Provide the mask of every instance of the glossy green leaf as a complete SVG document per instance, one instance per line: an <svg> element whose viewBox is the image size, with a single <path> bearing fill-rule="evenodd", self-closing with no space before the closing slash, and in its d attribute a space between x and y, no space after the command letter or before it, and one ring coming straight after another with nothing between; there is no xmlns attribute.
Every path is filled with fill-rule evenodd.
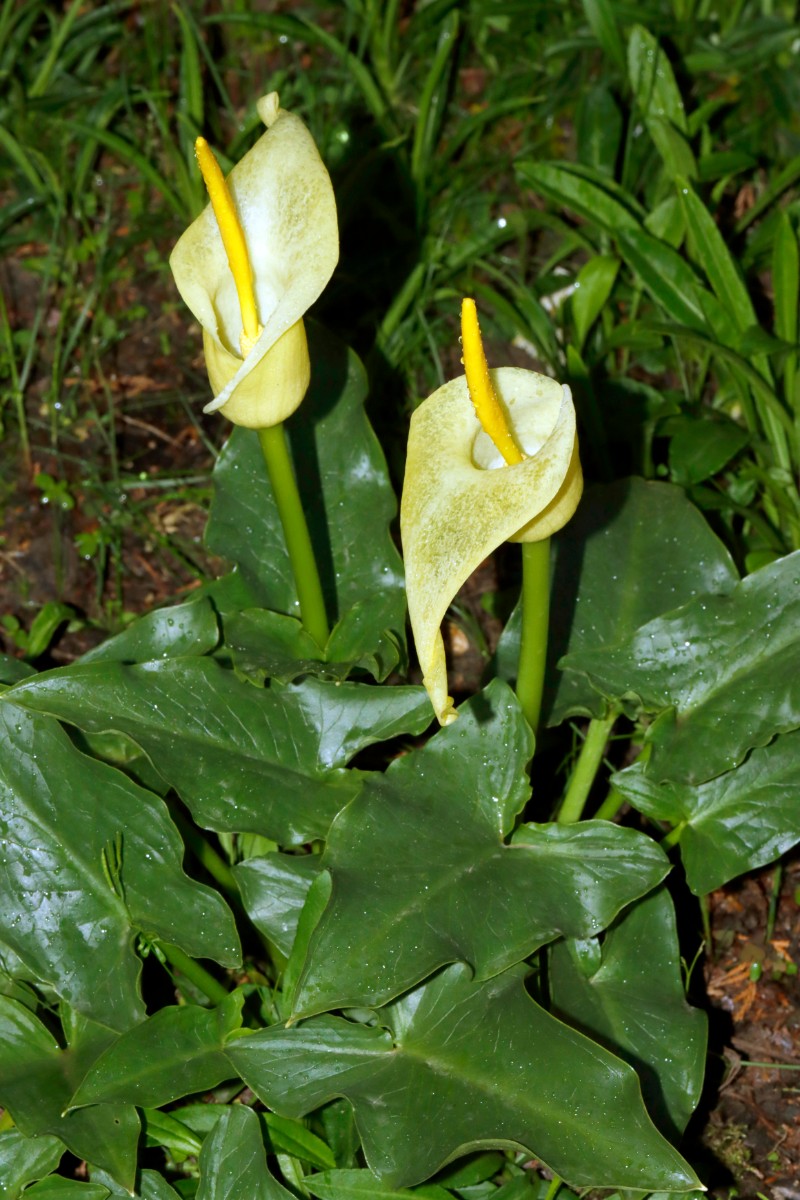
<svg viewBox="0 0 800 1200"><path fill-rule="evenodd" d="M170 1110L170 1116L176 1119L182 1127L187 1129L202 1142L203 1138L212 1131L223 1110L223 1103L205 1103L198 1102L185 1104Z"/></svg>
<svg viewBox="0 0 800 1200"><path fill-rule="evenodd" d="M332 626L348 618L347 656L378 656L383 669L391 656L390 647L404 644L405 598L401 560L388 531L397 510L383 454L365 416L366 377L357 357L332 335L309 322L308 329L312 369L312 384L300 410L286 423L301 494ZM282 529L257 437L251 430L236 428L219 458L214 473L215 494L205 538L211 549L238 564L240 576L254 597L250 604L299 617L299 607ZM360 620L347 615L358 604ZM330 660L338 651L335 630Z"/></svg>
<svg viewBox="0 0 800 1200"><path fill-rule="evenodd" d="M333 823L322 862L332 878L332 897L313 935L293 1006L295 1017L335 1008L381 1004L454 959L469 962L481 980L493 976L560 935L587 936L607 926L625 904L654 887L668 871L667 859L651 839L603 821L570 826L524 825L505 843L529 792L525 770L532 749L529 729L508 687L498 681L461 708L459 720L438 732L422 749L394 761L384 775L373 778Z"/></svg>
<svg viewBox="0 0 800 1200"><path fill-rule="evenodd" d="M186 877L181 867L183 845L162 801L114 769L79 752L56 722L9 703L10 691L0 701L0 831L0 936L34 972L74 1006L119 1031L139 1022L145 1014L138 993L140 964L130 945L136 930L161 937L196 957L209 957L231 967L241 962L238 938L230 910L217 892ZM127 668L98 664L83 671L119 671Z"/></svg>
<svg viewBox="0 0 800 1200"><path fill-rule="evenodd" d="M352 1106L342 1097L321 1108L319 1115L326 1139L334 1154L337 1167L344 1169L354 1169L357 1165L357 1155L360 1148L360 1139L355 1121L355 1116Z"/></svg>
<svg viewBox="0 0 800 1200"><path fill-rule="evenodd" d="M286 957L290 954L297 929L297 922L311 884L320 870L320 857L316 855L291 855L275 853L260 857L248 859L234 866L234 873L241 891L244 907L251 921Z"/></svg>
<svg viewBox="0 0 800 1200"><path fill-rule="evenodd" d="M180 1164L190 1157L195 1157L200 1153L202 1142L188 1127L171 1115L157 1109L143 1108L141 1114L145 1143L148 1147L159 1146L167 1150L170 1156L176 1163Z"/></svg>
<svg viewBox="0 0 800 1200"><path fill-rule="evenodd" d="M164 798L170 790L169 785L159 773L140 747L130 738L122 732L114 731L92 734L73 729L71 739L78 749L93 758L98 758L121 770L144 788Z"/></svg>
<svg viewBox="0 0 800 1200"><path fill-rule="evenodd" d="M575 291L572 298L572 314L575 325L578 350L581 349L591 326L600 314L610 295L619 269L619 260L610 256L597 256L585 264L578 273Z"/></svg>
<svg viewBox="0 0 800 1200"><path fill-rule="evenodd" d="M712 891L743 873L768 864L800 841L797 794L798 764L800 760L800 732L796 731L777 737L768 747L754 750L740 766L698 786L677 782L656 783L639 764L613 776L614 783L636 809L657 820L666 820L678 827L678 842L689 886L698 896Z"/></svg>
<svg viewBox="0 0 800 1200"><path fill-rule="evenodd" d="M540 1189L540 1180L527 1173L513 1179L492 1194L492 1200L542 1200L542 1193ZM578 1200L578 1195L569 1189L561 1191L561 1200Z"/></svg>
<svg viewBox="0 0 800 1200"><path fill-rule="evenodd" d="M304 1182L310 1193L322 1200L402 1200L408 1200L414 1193L405 1189L399 1190L383 1185L373 1172L363 1169L331 1170L307 1177ZM442 1195L449 1198L450 1194L442 1189Z"/></svg>
<svg viewBox="0 0 800 1200"><path fill-rule="evenodd" d="M137 1195L143 1200L180 1200L179 1194L163 1178L160 1173L150 1170L141 1170L139 1188Z"/></svg>
<svg viewBox="0 0 800 1200"><path fill-rule="evenodd" d="M282 979L281 1016L285 1018L291 1015L298 984L304 970L312 937L331 899L332 881L330 872L321 870L309 887L303 907L298 916L296 932L290 956L284 969Z"/></svg>
<svg viewBox="0 0 800 1200"><path fill-rule="evenodd" d="M56 1169L65 1150L64 1144L59 1138L49 1135L26 1137L16 1129L0 1131L0 1195L3 1200L18 1200L24 1187L46 1176Z"/></svg>
<svg viewBox="0 0 800 1200"><path fill-rule="evenodd" d="M679 181L679 194L684 211L687 228L693 239L698 258L719 301L727 308L742 331L758 322L748 291L736 263L713 218L687 181Z"/></svg>
<svg viewBox="0 0 800 1200"><path fill-rule="evenodd" d="M639 107L645 118L652 117L664 118L685 134L687 129L685 112L682 97L669 60L652 33L641 25L634 25L631 30L628 43L628 63L629 79Z"/></svg>
<svg viewBox="0 0 800 1200"><path fill-rule="evenodd" d="M38 997L29 984L39 982L35 972L28 967L10 947L0 941L0 993L16 999L35 1012L40 1002Z"/></svg>
<svg viewBox="0 0 800 1200"><path fill-rule="evenodd" d="M775 735L800 727L800 639L796 636L800 614L800 550L769 565L743 580L727 596L701 595L674 612L646 623L621 646L569 654L564 667L585 672L602 695L617 700L626 699L633 708L660 715L647 731L650 754L648 773L652 779L699 784L738 765L751 748L765 745Z"/></svg>
<svg viewBox="0 0 800 1200"><path fill-rule="evenodd" d="M673 480L682 485L690 485L704 481L717 473L748 444L749 438L747 431L732 421L725 419L709 419L687 418L680 420L670 441L669 450L669 464Z"/></svg>
<svg viewBox="0 0 800 1200"><path fill-rule="evenodd" d="M82 656L81 662L112 662L135 663L165 658L206 654L214 649L219 639L219 630L216 614L208 599L198 599L169 608L160 609L142 616L118 635L107 640Z"/></svg>
<svg viewBox="0 0 800 1200"><path fill-rule="evenodd" d="M0 685L10 686L37 673L35 668L22 660L0 653Z"/></svg>
<svg viewBox="0 0 800 1200"><path fill-rule="evenodd" d="M109 1030L84 1019L74 1021L67 1050L61 1050L52 1035L32 1012L12 999L0 996L0 1103L10 1111L19 1130L28 1137L47 1134L57 1137L79 1158L87 1159L109 1171L122 1185L132 1192L135 1175L139 1123L134 1108L122 1105L104 1105L62 1115L77 1084L93 1061L113 1037Z"/></svg>
<svg viewBox="0 0 800 1200"><path fill-rule="evenodd" d="M525 967L515 967L485 983L472 982L468 967L455 964L380 1012L381 1027L369 1027L326 1015L289 1028L274 1027L232 1040L227 1053L244 1080L268 1106L288 1115L301 1115L342 1094L354 1105L368 1166L393 1189L419 1182L463 1152L490 1146L521 1148L538 1157L573 1185L687 1189L698 1184L690 1168L653 1127L642 1104L637 1077L630 1067L544 1011L524 992Z"/></svg>
<svg viewBox="0 0 800 1200"><path fill-rule="evenodd" d="M556 676L555 664L564 654L624 643L640 625L703 592L728 592L738 579L730 555L699 512L678 487L634 478L588 489L572 521L558 534L552 596L549 659L556 690L547 703L548 724L556 725L572 714L602 716L606 707L586 679L572 669ZM512 619L501 643L500 667L507 679L515 674L518 642L518 620Z"/></svg>
<svg viewBox="0 0 800 1200"><path fill-rule="evenodd" d="M444 1168L437 1176L439 1182L451 1189L458 1190L476 1185L492 1178L505 1168L508 1161L505 1155L499 1151L486 1151L469 1155Z"/></svg>
<svg viewBox="0 0 800 1200"><path fill-rule="evenodd" d="M266 609L251 609L225 614L225 651L229 652L236 669L261 686L267 677L284 683L309 674L323 679L343 680L356 668L369 671L377 680L383 679L398 663L405 652L399 640L388 629L378 640L372 639L372 650L362 654L365 632L371 622L382 626L383 618L375 619L379 608L387 608L386 618L391 617L387 607L393 603L391 592L375 594L353 605L333 631L323 654L297 618Z"/></svg>
<svg viewBox="0 0 800 1200"><path fill-rule="evenodd" d="M404 628L404 615L398 619L398 603L394 587L387 578L385 587L380 587L353 603L342 616L333 629L325 651L326 662L332 665L340 663L369 672L377 680L382 682L395 667L405 670L406 652ZM400 580L404 595L404 580Z"/></svg>
<svg viewBox="0 0 800 1200"><path fill-rule="evenodd" d="M42 1180L26 1191L25 1196L30 1200L105 1200L109 1195L109 1190L102 1184L52 1176Z"/></svg>
<svg viewBox="0 0 800 1200"><path fill-rule="evenodd" d="M360 776L342 769L355 753L374 742L406 732L420 733L430 721L430 709L424 689L408 687L381 689L353 683L338 685L310 679L296 686L256 688L209 658L193 658L130 666L115 664L78 665L43 674L5 694L20 704L51 713L92 733L115 729L127 734L147 753L165 779L175 787L200 825L213 830L260 833L286 846L325 836L334 815L360 786Z"/></svg>
<svg viewBox="0 0 800 1200"><path fill-rule="evenodd" d="M305 674L313 674L323 677L345 678L349 665L337 675L336 668L331 673L322 659L320 650L298 618L267 609L249 608L243 611L226 614L224 653L229 653L236 670L260 686L269 678L287 683Z"/></svg>
<svg viewBox="0 0 800 1200"><path fill-rule="evenodd" d="M707 323L698 295L703 286L691 265L668 243L641 229L625 229L616 232L616 240L621 254L633 271L637 274L652 297L672 319L684 325L701 330L706 329Z"/></svg>
<svg viewBox="0 0 800 1200"><path fill-rule="evenodd" d="M305 1127L300 1120L278 1116L274 1113L260 1113L259 1117L265 1125L272 1148L277 1153L284 1153L303 1160L320 1169L325 1170L335 1168L336 1162L333 1153L327 1144Z"/></svg>
<svg viewBox="0 0 800 1200"><path fill-rule="evenodd" d="M75 610L70 606L56 601L46 601L37 613L32 622L26 638L26 658L32 661L37 659L46 652L58 630L75 616Z"/></svg>
<svg viewBox="0 0 800 1200"><path fill-rule="evenodd" d="M628 202L631 198L624 193L625 200L618 197L609 180L601 172L594 172L588 168L579 168L574 164L538 162L524 162L517 164L516 169L522 183L558 205L567 207L591 223L613 233L623 229L637 229L640 223L630 208Z"/></svg>
<svg viewBox="0 0 800 1200"><path fill-rule="evenodd" d="M179 1195L166 1181L160 1173L146 1169L139 1172L139 1181L134 1200L179 1200ZM91 1170L91 1179L104 1185L111 1193L115 1200L131 1200L131 1193L122 1188L106 1172L97 1169L93 1166Z"/></svg>
<svg viewBox="0 0 800 1200"><path fill-rule="evenodd" d="M596 939L582 943L567 940L557 943L550 951L550 985L554 1013L597 1040L638 1070L646 1106L660 1130L673 1139L683 1131L699 1100L705 1070L706 1014L686 1004L673 903L664 887L628 906L606 933L600 945Z"/></svg>
<svg viewBox="0 0 800 1200"><path fill-rule="evenodd" d="M195 1200L293 1200L292 1196L272 1175L268 1169L259 1120L255 1113L242 1105L225 1107L212 1132L206 1139L199 1159L200 1181Z"/></svg>
<svg viewBox="0 0 800 1200"><path fill-rule="evenodd" d="M100 1103L125 1103L157 1108L188 1094L210 1090L230 1076L230 1066L222 1051L227 1036L241 1026L242 992L232 992L219 1008L207 1009L194 1005L162 1008L146 1020L120 1036L99 1056L71 1099L70 1107L75 1109Z"/></svg>

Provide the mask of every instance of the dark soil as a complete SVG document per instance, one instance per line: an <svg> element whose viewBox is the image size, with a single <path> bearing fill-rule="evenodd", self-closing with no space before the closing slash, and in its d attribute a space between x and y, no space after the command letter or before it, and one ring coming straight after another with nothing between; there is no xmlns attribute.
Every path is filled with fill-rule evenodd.
<svg viewBox="0 0 800 1200"><path fill-rule="evenodd" d="M715 955L707 957L704 972L711 1027L712 1071L721 1078L700 1140L718 1161L705 1175L709 1185L726 1182L737 1187L740 1197L768 1196L778 1200L800 1200L800 901L800 856L795 851L784 864L782 876L773 867L736 881L710 896L709 905ZM767 938L770 902L776 881L779 887L772 934Z"/></svg>

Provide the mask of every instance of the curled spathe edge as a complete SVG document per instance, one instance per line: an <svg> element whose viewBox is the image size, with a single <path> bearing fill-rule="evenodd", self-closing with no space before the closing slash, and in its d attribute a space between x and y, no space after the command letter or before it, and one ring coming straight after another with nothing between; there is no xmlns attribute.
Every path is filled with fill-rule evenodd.
<svg viewBox="0 0 800 1200"><path fill-rule="evenodd" d="M447 688L446 661L440 627L451 602L474 569L506 540L534 541L548 538L571 519L582 493L582 475L578 451L574 408L569 388L534 372L503 367L490 374L508 413L510 422L527 456L522 463L489 470L475 461L483 433L469 396L465 376L447 383L422 404L412 416L401 511L401 524L409 614L424 683L441 725L457 719Z"/></svg>

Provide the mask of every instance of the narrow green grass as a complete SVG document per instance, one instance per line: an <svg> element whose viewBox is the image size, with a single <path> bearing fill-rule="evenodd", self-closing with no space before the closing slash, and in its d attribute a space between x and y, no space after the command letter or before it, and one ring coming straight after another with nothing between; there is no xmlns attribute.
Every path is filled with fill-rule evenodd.
<svg viewBox="0 0 800 1200"><path fill-rule="evenodd" d="M342 265L318 312L365 357L373 385L371 412L393 463L400 468L407 409L459 368L455 314L462 294L476 294L494 358L537 367L571 382L579 403L587 474L604 479L631 471L678 481L713 518L743 564L752 568L800 544L800 403L797 391L797 236L800 133L793 5L766 1L725 5L689 0L631 5L604 0L532 5L525 0L439 0L417 5L360 0L255 12L238 0L226 0L217 11L185 0L154 13L120 0L94 6L4 2L0 8L0 144L6 183L0 240L13 279L0 312L0 409L4 460L29 471L37 455L68 491L81 478L80 500L97 524L78 549L97 554L98 577L125 575L120 528L149 529L148 499L124 506L138 475L127 452L132 419L178 429L204 393L191 335L179 319L165 263L169 246L204 200L191 146L201 130L232 163L258 133L253 99L271 88L308 121L335 180L342 231ZM137 350L154 390L115 387L119 360L131 361ZM194 499L196 484L166 462L178 498ZM164 411L157 386L184 390ZM225 431L205 427L201 436L218 443Z"/></svg>

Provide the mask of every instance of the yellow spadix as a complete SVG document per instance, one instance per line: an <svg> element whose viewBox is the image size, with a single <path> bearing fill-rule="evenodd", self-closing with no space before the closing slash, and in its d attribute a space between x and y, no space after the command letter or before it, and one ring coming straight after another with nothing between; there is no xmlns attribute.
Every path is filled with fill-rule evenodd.
<svg viewBox="0 0 800 1200"><path fill-rule="evenodd" d="M169 261L180 293L203 329L204 351L214 398L205 408L206 413L218 410L235 423L259 429L280 423L299 406L308 387L311 372L302 317L324 289L338 260L338 232L335 203L330 179L309 132L299 117L280 109L277 92L259 99L257 108L267 130L225 180L203 138L195 148L212 201L180 238Z"/></svg>
<svg viewBox="0 0 800 1200"><path fill-rule="evenodd" d="M548 538L571 519L582 493L582 475L578 451L574 409L569 388L535 372L516 368L487 369L472 301L466 301L461 332L466 374L449 382L427 399L412 415L401 507L401 526L410 621L424 682L440 724L450 724L457 716L447 689L446 662L440 628L448 607L472 571L504 541L538 541ZM489 436L477 413L486 410L480 378L484 373L497 408L487 422L493 434ZM502 449L521 458L508 465Z"/></svg>

